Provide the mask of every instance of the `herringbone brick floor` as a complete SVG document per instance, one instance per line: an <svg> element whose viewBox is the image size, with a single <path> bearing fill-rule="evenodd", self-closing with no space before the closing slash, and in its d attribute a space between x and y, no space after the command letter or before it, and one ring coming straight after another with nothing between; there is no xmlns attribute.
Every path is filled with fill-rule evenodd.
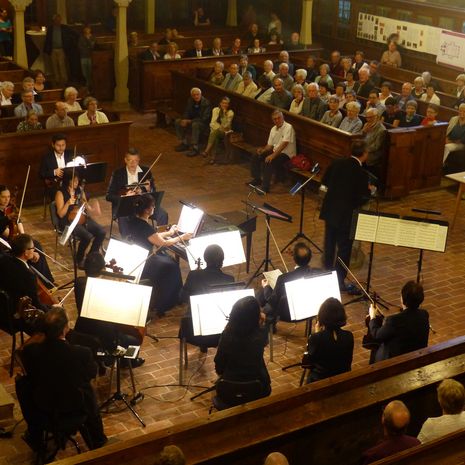
<svg viewBox="0 0 465 465"><path fill-rule="evenodd" d="M213 362L214 350L210 349L207 358L201 358L196 348L189 347L189 365L184 377L189 387L178 387L179 342L176 337L183 309L180 305L163 318L152 322L148 327L148 333L173 337L155 342L146 336L142 349L142 356L147 360L143 366L135 370L137 388L145 394L145 399L135 407L148 426L143 429L129 411L123 410L103 415L106 433L114 440L123 440L185 421L207 416L210 403L210 393L191 402L190 397L215 380ZM136 121L131 128L130 141L141 151L144 164L149 164L157 153L162 152L163 157L154 170L158 189L166 191L163 204L168 211L172 222L176 221L180 210L179 199L189 200L211 213L241 209L248 193L243 181L249 178L247 164L224 166L207 166L201 157L190 159L172 150L176 142L171 129L148 129L153 122L152 116L129 113L123 117ZM432 326L437 333L430 333L430 345L465 334L465 324L463 307L465 300L465 255L464 238L465 222L463 209L454 230L449 235L446 254L425 252L423 267L423 279L426 292L425 306L430 312ZM415 279L418 254L416 250L376 245L374 257L372 287L385 299L397 306L401 286L409 279ZM268 351L265 356L272 379L273 395L298 386L301 371L297 368L284 372L282 367L299 361L305 345L304 326L280 323L274 341L274 362L269 361ZM414 207L441 211L445 219L450 219L454 203L456 188L444 186L439 189L424 193L411 195L398 201L380 201L380 210L408 215ZM298 229L299 199L288 195L288 186L278 185L266 199L269 203L294 216L294 224L276 222L272 225L278 244L282 247ZM12 439L0 439L0 465L30 463L32 455L20 436L26 427L22 421L18 426ZM354 369L368 365L368 352L361 348L361 340L365 331L364 320L367 305L359 303L346 307L349 319L348 329L355 333ZM47 253L53 254L54 238L49 220L43 221L40 207L26 207L23 220L27 230L41 241ZM320 201L314 189L306 197L304 230L316 244L322 246L323 224L318 218ZM8 376L10 337L0 333L0 381L14 397L14 380ZM259 218L257 231L254 236L252 271L257 267L264 255L265 226ZM109 393L109 375L98 378L96 384L99 399L103 401ZM110 208L102 197L103 216L97 220L109 229ZM247 280L244 265L227 269L239 280ZM65 283L72 276L52 265L58 283ZM59 246L57 259L70 265L68 250ZM368 259L356 274L359 280L366 281ZM73 298L64 305L73 318L76 313ZM276 250L271 247L272 263L282 268ZM319 267L321 255L314 249L313 265ZM125 369L123 373L124 390L129 392L128 375ZM15 407L16 420L21 418L21 411ZM286 264L291 265L292 258L285 253ZM182 262L183 277L187 275L187 266ZM369 244L364 243L361 248L368 254ZM64 451L59 458L74 452Z"/></svg>

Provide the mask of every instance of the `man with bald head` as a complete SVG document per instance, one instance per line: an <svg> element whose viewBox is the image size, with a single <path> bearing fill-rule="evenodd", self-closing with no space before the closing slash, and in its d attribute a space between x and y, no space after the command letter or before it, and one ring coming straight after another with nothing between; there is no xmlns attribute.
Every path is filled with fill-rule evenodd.
<svg viewBox="0 0 465 465"><path fill-rule="evenodd" d="M407 428L410 421L410 413L404 402L397 400L393 400L386 406L382 415L382 422L384 433L384 440L377 445L366 451L362 454L362 465L369 464L404 450L420 444L420 441L416 438L405 434Z"/></svg>
<svg viewBox="0 0 465 465"><path fill-rule="evenodd" d="M49 117L46 121L46 129L51 129L75 126L74 120L67 115L67 110L65 102L58 101L55 105L55 110L54 114Z"/></svg>
<svg viewBox="0 0 465 465"><path fill-rule="evenodd" d="M265 460L264 465L289 465L289 463L286 457L286 456L279 452L272 452L267 456Z"/></svg>

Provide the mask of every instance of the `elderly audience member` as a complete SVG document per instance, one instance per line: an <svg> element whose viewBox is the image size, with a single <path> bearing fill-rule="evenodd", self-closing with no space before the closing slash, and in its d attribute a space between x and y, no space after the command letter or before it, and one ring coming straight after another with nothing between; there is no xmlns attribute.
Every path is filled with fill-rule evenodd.
<svg viewBox="0 0 465 465"><path fill-rule="evenodd" d="M267 76L270 80L271 81L273 80L276 74L275 73L273 70L273 62L270 60L265 60L263 66L264 71L263 75Z"/></svg>
<svg viewBox="0 0 465 465"><path fill-rule="evenodd" d="M248 54L257 54L266 52L266 48L262 47L260 43L260 39L259 38L255 38L252 43L251 47L248 48L247 51Z"/></svg>
<svg viewBox="0 0 465 465"><path fill-rule="evenodd" d="M64 92L64 98L67 111L82 111L82 107L81 106L77 100L78 95L78 91L73 87L67 87Z"/></svg>
<svg viewBox="0 0 465 465"><path fill-rule="evenodd" d="M375 108L369 108L366 112L365 116L366 122L362 128L362 132L365 136L365 140L368 153L366 164L369 171L379 179L380 179L385 147L386 129L384 125L382 124L379 111Z"/></svg>
<svg viewBox="0 0 465 465"><path fill-rule="evenodd" d="M304 94L305 92L303 87L299 84L295 84L292 89L292 94L294 98L291 103L289 110L292 113L297 114L301 114L304 100Z"/></svg>
<svg viewBox="0 0 465 465"><path fill-rule="evenodd" d="M289 463L286 457L286 456L279 452L273 452L269 454L268 455L264 461L264 465L289 465Z"/></svg>
<svg viewBox="0 0 465 465"><path fill-rule="evenodd" d="M319 70L319 74L320 75L315 78L315 83L319 84L324 82L328 84L329 89L334 89L334 84L332 79L329 73L330 73L330 68L328 64L324 63L320 65Z"/></svg>
<svg viewBox="0 0 465 465"><path fill-rule="evenodd" d="M424 102L429 103L436 105L440 105L441 103L440 99L435 92L435 88L433 84L429 83L426 87L426 92L421 96L420 100Z"/></svg>
<svg viewBox="0 0 465 465"><path fill-rule="evenodd" d="M274 70L276 73L279 69L279 65L282 63L286 63L288 66L288 71L291 76L294 75L294 71L295 69L294 64L290 62L290 59L289 54L286 50L282 50L279 54L278 58L279 59L274 62Z"/></svg>
<svg viewBox="0 0 465 465"><path fill-rule="evenodd" d="M209 79L210 83L217 86L221 86L225 78L224 73L223 75L224 67L224 63L220 61L216 61L214 67L213 71Z"/></svg>
<svg viewBox="0 0 465 465"><path fill-rule="evenodd" d="M397 45L395 41L390 41L388 45L388 50L384 51L381 57L381 64L394 67L400 68L402 65L402 61L400 53L397 49Z"/></svg>
<svg viewBox="0 0 465 465"><path fill-rule="evenodd" d="M202 40L198 39L197 39L195 40L194 41L194 48L187 51L186 52L185 57L189 58L198 57L203 57L208 55L207 51L203 49L203 44Z"/></svg>
<svg viewBox="0 0 465 465"><path fill-rule="evenodd" d="M276 76L273 81L274 92L270 95L270 104L279 108L282 109L288 110L292 101L292 95L289 91L285 89L282 79Z"/></svg>
<svg viewBox="0 0 465 465"><path fill-rule="evenodd" d="M329 72L331 75L335 75L341 77L343 77L343 69L341 61L341 53L337 50L335 50L331 52L329 67Z"/></svg>
<svg viewBox="0 0 465 465"><path fill-rule="evenodd" d="M25 90L21 92L22 103L14 109L14 115L17 117L26 117L29 111L33 110L39 115L43 114L43 110L40 104L34 103L34 96L32 90Z"/></svg>
<svg viewBox="0 0 465 465"><path fill-rule="evenodd" d="M104 112L98 111L98 102L96 98L89 96L84 100L84 105L87 111L82 114L78 117L78 126L89 125L93 125L107 123L110 122Z"/></svg>
<svg viewBox="0 0 465 465"><path fill-rule="evenodd" d="M379 88L382 82L382 77L380 73L379 72L379 67L380 63L376 60L372 60L369 64L370 75L370 79L374 86L378 88Z"/></svg>
<svg viewBox="0 0 465 465"><path fill-rule="evenodd" d="M160 43L155 42L151 42L153 43L141 54L141 59L144 61L156 61L161 59L161 56L159 52L159 44L161 45L162 41L158 42ZM163 41L163 45L167 45L171 42L169 42L164 43Z"/></svg>
<svg viewBox="0 0 465 465"><path fill-rule="evenodd" d="M212 47L209 51L209 55L212 56L220 56L224 55L224 50L223 52L221 38L217 37L213 39L212 43Z"/></svg>
<svg viewBox="0 0 465 465"><path fill-rule="evenodd" d="M465 414L464 410L465 404L465 387L460 383L452 379L445 379L439 385L437 391L438 401L442 411L442 416L428 418L424 423L418 436L418 440L422 443L428 442L459 430L465 428Z"/></svg>
<svg viewBox="0 0 465 465"><path fill-rule="evenodd" d="M254 97L255 100L270 104L271 95L275 92L271 81L266 75L261 75L258 81L259 88Z"/></svg>
<svg viewBox="0 0 465 465"><path fill-rule="evenodd" d="M243 75L243 80L239 84L236 90L236 92L246 97L250 97L253 98L257 92L257 86L253 80L252 76L250 72L246 71Z"/></svg>
<svg viewBox="0 0 465 465"><path fill-rule="evenodd" d="M365 68L361 68L358 72L358 80L354 86L354 90L358 96L368 99L369 93L374 87L373 83L369 80L370 74L369 69Z"/></svg>
<svg viewBox="0 0 465 465"><path fill-rule="evenodd" d="M404 403L398 400L393 400L384 409L381 421L384 433L384 438L382 442L364 452L362 455L361 465L367 465L377 461L401 451L414 447L421 443L418 439L405 434L407 428L410 422L410 412Z"/></svg>
<svg viewBox="0 0 465 465"><path fill-rule="evenodd" d="M421 76L417 76L414 80L413 85L412 96L416 99L420 99L425 92L424 82Z"/></svg>
<svg viewBox="0 0 465 465"><path fill-rule="evenodd" d="M339 127L339 129L343 130L352 134L359 133L362 129L363 124L358 116L360 111L361 105L357 102L350 102L346 105L347 115L342 121Z"/></svg>
<svg viewBox="0 0 465 465"><path fill-rule="evenodd" d="M249 64L248 60L248 56L244 54L245 55L241 55L239 63L239 74L244 77L245 72L249 72L251 75L253 80L257 79L256 78L256 71L255 66Z"/></svg>
<svg viewBox="0 0 465 465"><path fill-rule="evenodd" d="M229 67L229 73L227 73L225 78L221 86L226 90L235 91L237 88L240 82L242 82L243 78L239 73L239 67L236 63L232 63Z"/></svg>
<svg viewBox="0 0 465 465"><path fill-rule="evenodd" d="M462 103L459 107L457 116L454 116L450 119L446 134L446 142L444 150L444 155L443 162L445 163L448 157L451 152L457 151L465 149L465 103Z"/></svg>
<svg viewBox="0 0 465 465"><path fill-rule="evenodd" d="M329 110L325 112L321 120L321 123L326 124L333 127L339 127L340 124L343 118L342 114L339 110L339 99L336 95L332 95L329 99Z"/></svg>
<svg viewBox="0 0 465 465"><path fill-rule="evenodd" d="M316 67L316 59L314 56L310 56L307 58L306 65L307 76L306 80L308 83L313 82L314 82L316 78L318 75L318 71Z"/></svg>
<svg viewBox="0 0 465 465"><path fill-rule="evenodd" d="M305 98L302 110L302 115L314 120L320 121L327 108L326 104L322 101L319 95L319 85L316 83L309 83L307 87L307 97Z"/></svg>
<svg viewBox="0 0 465 465"><path fill-rule="evenodd" d="M38 117L38 113L34 110L30 110L27 114L25 120L20 122L17 127L17 132L26 132L43 129L42 125L39 121Z"/></svg>
<svg viewBox="0 0 465 465"><path fill-rule="evenodd" d="M363 65L364 66L366 62L364 56L364 52L359 50L355 52L354 56L354 60L352 64L352 68L357 74Z"/></svg>
<svg viewBox="0 0 465 465"><path fill-rule="evenodd" d="M283 62L279 66L278 70L278 74L275 76L282 80L284 87L287 91L291 91L294 84L294 80L290 74L289 73L289 66L288 64Z"/></svg>
<svg viewBox="0 0 465 465"><path fill-rule="evenodd" d="M55 103L55 110L54 114L49 117L46 121L46 129L52 129L75 126L74 120L67 115L66 103L59 101Z"/></svg>
<svg viewBox="0 0 465 465"><path fill-rule="evenodd" d="M460 104L465 103L465 74L462 73L457 76L456 81L457 85L456 92L457 100L454 105L454 108L458 109L460 105Z"/></svg>
<svg viewBox="0 0 465 465"><path fill-rule="evenodd" d="M343 57L341 61L342 70L341 77L344 77L342 78L346 79L347 73L352 72L350 73L354 73L354 71L352 68L352 59L349 57Z"/></svg>
<svg viewBox="0 0 465 465"><path fill-rule="evenodd" d="M379 99L381 104L385 105L385 101L389 98L393 98L393 96L391 92L392 86L392 85L389 81L386 81L382 82L379 95Z"/></svg>
<svg viewBox="0 0 465 465"><path fill-rule="evenodd" d="M405 108L405 112L402 112L399 127L412 127L421 125L422 117L416 113L418 104L415 100L411 100L407 102Z"/></svg>
<svg viewBox="0 0 465 465"><path fill-rule="evenodd" d="M176 52L178 51L178 45L174 42L172 42L167 45L167 50L163 57L164 60L171 60L180 59L182 58L180 54Z"/></svg>
<svg viewBox="0 0 465 465"><path fill-rule="evenodd" d="M296 84L300 84L303 88L305 92L308 84L307 81L307 70L302 68L296 70L294 78L294 83Z"/></svg>
<svg viewBox="0 0 465 465"><path fill-rule="evenodd" d="M1 106L12 105L12 97L14 93L14 86L13 82L9 81L3 81L0 85L0 104Z"/></svg>
<svg viewBox="0 0 465 465"><path fill-rule="evenodd" d="M296 32L291 33L291 34L289 42L286 43L285 48L288 50L300 50L305 47L300 43L300 33Z"/></svg>

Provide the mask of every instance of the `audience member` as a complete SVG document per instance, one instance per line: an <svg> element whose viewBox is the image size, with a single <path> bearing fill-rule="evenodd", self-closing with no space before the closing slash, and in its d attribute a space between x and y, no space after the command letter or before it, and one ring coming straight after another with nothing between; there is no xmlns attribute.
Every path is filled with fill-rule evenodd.
<svg viewBox="0 0 465 465"><path fill-rule="evenodd" d="M164 60L172 60L181 59L181 54L177 53L178 49L178 47L176 43L175 42L171 42L171 43L167 45L167 51L163 57Z"/></svg>
<svg viewBox="0 0 465 465"><path fill-rule="evenodd" d="M451 152L457 151L465 149L465 103L462 103L459 107L457 116L453 116L450 120L446 133L446 142L444 150L444 155L443 162L445 163L448 157Z"/></svg>
<svg viewBox="0 0 465 465"><path fill-rule="evenodd" d="M457 99L457 100L454 104L454 108L458 109L461 104L465 102L465 73L464 75L463 73L458 75L456 79L457 85L456 93Z"/></svg>
<svg viewBox="0 0 465 465"><path fill-rule="evenodd" d="M174 445L166 445L156 459L154 465L186 465L186 460L184 454L180 448Z"/></svg>
<svg viewBox="0 0 465 465"><path fill-rule="evenodd" d="M266 48L262 47L260 43L260 39L256 38L253 41L252 46L247 49L247 53L250 54L255 54L264 53L266 52Z"/></svg>
<svg viewBox="0 0 465 465"><path fill-rule="evenodd" d="M215 63L213 71L209 79L209 82L217 86L221 86L225 78L224 73L223 75L224 67L224 63L220 61L215 62Z"/></svg>
<svg viewBox="0 0 465 465"><path fill-rule="evenodd" d="M275 31L281 35L282 33L282 23L278 16L276 12L271 12L270 15L270 21L268 25L268 33L272 33L270 32Z"/></svg>
<svg viewBox="0 0 465 465"><path fill-rule="evenodd" d="M342 114L339 110L339 98L335 95L331 95L328 102L329 110L325 112L321 120L321 123L329 125L338 128L343 118Z"/></svg>
<svg viewBox="0 0 465 465"><path fill-rule="evenodd" d="M428 418L424 423L418 436L418 440L422 443L428 442L459 430L465 428L465 414L464 410L465 404L465 388L461 383L452 379L445 379L439 385L437 391L438 401L442 411L442 416Z"/></svg>
<svg viewBox="0 0 465 465"><path fill-rule="evenodd" d="M49 89L50 87L47 81L46 80L45 75L43 71L39 69L34 70L33 79L34 80L33 87L34 92L35 90L35 95L40 93L45 90ZM36 97L35 100L37 100L38 101Z"/></svg>
<svg viewBox="0 0 465 465"><path fill-rule="evenodd" d="M285 174L284 167L285 163L290 159L296 155L296 142L295 131L291 124L285 122L282 111L276 110L271 114L274 125L270 132L267 144L263 147L258 148L256 154L252 157L251 164L251 170L252 180L246 184L260 185L265 192L269 192L272 174L274 174L277 181L282 180ZM262 180L262 172L263 174L263 183Z"/></svg>
<svg viewBox="0 0 465 465"><path fill-rule="evenodd" d="M257 23L253 22L255 23L250 24L248 31L244 37L244 43L249 47L253 47L254 41L257 39L262 41L262 37L259 31L259 27Z"/></svg>
<svg viewBox="0 0 465 465"><path fill-rule="evenodd" d="M22 100L22 98L21 93L23 91L31 91L33 92L34 100L36 103L40 101L42 96L34 89L35 82L33 78L28 76L29 77L25 77L22 81L22 89L21 92L14 93L12 99L13 104L20 104Z"/></svg>
<svg viewBox="0 0 465 465"><path fill-rule="evenodd" d="M109 121L105 113L98 111L98 102L96 98L89 96L84 101L84 106L87 111L82 114L78 117L78 126L89 125L94 125L99 124L108 123Z"/></svg>
<svg viewBox="0 0 465 465"><path fill-rule="evenodd" d="M306 363L308 363L310 368L310 372L307 378L307 383L310 383L350 371L353 357L354 341L353 333L342 329L347 323L347 317L344 307L340 301L335 298L328 298L320 306L315 327L315 332L311 333L308 339L306 358Z"/></svg>
<svg viewBox="0 0 465 465"><path fill-rule="evenodd" d="M386 100L389 98L393 98L393 96L391 92L392 86L391 82L385 81L381 84L381 91L379 94L380 103L384 105L385 105Z"/></svg>
<svg viewBox="0 0 465 465"><path fill-rule="evenodd" d="M323 102L319 96L319 85L315 83L309 83L307 87L307 98L305 98L302 110L302 115L314 120L320 121L327 108L326 104Z"/></svg>
<svg viewBox="0 0 465 465"><path fill-rule="evenodd" d="M434 79L429 71L425 71L423 72L422 72L421 76L424 82L425 87L429 85L427 84L433 84L433 85L436 90L440 90L439 86L436 80Z"/></svg>
<svg viewBox="0 0 465 465"><path fill-rule="evenodd" d="M301 114L304 100L304 88L299 84L295 84L292 89L293 100L292 101L289 109L290 113L299 114Z"/></svg>
<svg viewBox="0 0 465 465"><path fill-rule="evenodd" d="M284 47L288 50L300 50L304 48L303 44L300 43L300 34L297 32L293 32L290 37L290 38L289 42Z"/></svg>
<svg viewBox="0 0 465 465"><path fill-rule="evenodd" d="M210 26L211 22L208 16L202 7L200 7L195 10L194 11L194 25L197 26Z"/></svg>
<svg viewBox="0 0 465 465"><path fill-rule="evenodd" d="M395 400L389 403L384 409L381 421L384 433L384 440L377 445L365 451L362 455L362 465L367 465L399 452L416 446L420 444L419 440L405 434L407 428L410 421L410 412L403 402Z"/></svg>
<svg viewBox="0 0 465 465"><path fill-rule="evenodd" d="M13 25L11 21L8 17L8 12L7 8L0 8L0 56L4 57L8 57L12 58L13 55L12 38Z"/></svg>
<svg viewBox="0 0 465 465"><path fill-rule="evenodd" d="M55 110L54 114L49 117L46 121L46 129L53 129L67 127L71 127L75 126L74 120L67 115L66 103L60 101L55 103Z"/></svg>
<svg viewBox="0 0 465 465"><path fill-rule="evenodd" d="M82 111L82 108L79 102L77 101L78 93L77 89L73 87L67 87L64 91L64 98L67 111Z"/></svg>
<svg viewBox="0 0 465 465"><path fill-rule="evenodd" d="M283 42L280 35L277 31L274 30L270 32L269 37L268 45L283 45Z"/></svg>
<svg viewBox="0 0 465 465"><path fill-rule="evenodd" d="M221 86L226 90L235 91L237 88L240 82L242 82L243 78L239 73L239 66L235 63L231 63L229 67L229 71L226 75L224 80Z"/></svg>
<svg viewBox="0 0 465 465"><path fill-rule="evenodd" d="M279 73L275 76L282 80L284 87L287 91L291 90L294 84L294 80L290 74L289 73L289 67L287 63L284 62L279 65L278 72Z"/></svg>
<svg viewBox="0 0 465 465"><path fill-rule="evenodd" d="M212 43L212 47L209 51L209 55L212 56L220 56L224 55L224 50L223 52L221 38L217 37L213 39Z"/></svg>
<svg viewBox="0 0 465 465"><path fill-rule="evenodd" d="M296 70L294 78L294 83L302 86L305 94L308 83L307 85L307 73L306 69L301 68Z"/></svg>
<svg viewBox="0 0 465 465"><path fill-rule="evenodd" d="M199 152L199 144L200 136L208 127L211 117L211 107L210 103L206 98L202 96L202 92L199 88L193 87L190 92L190 96L188 100L182 117L175 120L175 126L177 138L181 143L174 149L178 152L190 151L186 154L191 157L196 156ZM191 129L191 142L190 147L187 141L188 129Z"/></svg>
<svg viewBox="0 0 465 465"><path fill-rule="evenodd" d="M352 69L351 71L347 72L346 76L346 80L344 83L346 92L356 91L354 89L356 84L355 77L355 73Z"/></svg>
<svg viewBox="0 0 465 465"><path fill-rule="evenodd" d="M358 80L355 84L353 90L356 92L357 96L367 99L371 90L374 88L373 83L369 80L370 74L368 68L360 68L358 72Z"/></svg>
<svg viewBox="0 0 465 465"><path fill-rule="evenodd" d="M424 126L431 126L436 124L437 122L438 107L434 104L430 104L427 108L425 118L422 120L421 125Z"/></svg>
<svg viewBox="0 0 465 465"><path fill-rule="evenodd" d="M398 127L402 118L402 113L399 109L398 104L395 98L391 97L386 99L384 104L386 109L382 115L383 122L388 124L394 127Z"/></svg>
<svg viewBox="0 0 465 465"><path fill-rule="evenodd" d="M323 82L327 83L329 88L332 89L334 88L334 84L332 79L330 75L329 76L330 69L329 65L325 63L324 63L320 65L319 70L319 76L316 77L315 80L316 83L319 84Z"/></svg>
<svg viewBox="0 0 465 465"><path fill-rule="evenodd" d="M246 97L254 98L257 92L257 86L253 80L252 78L252 74L248 71L246 71L243 75L243 80L239 84L236 90L236 92Z"/></svg>
<svg viewBox="0 0 465 465"><path fill-rule="evenodd" d="M264 71L263 75L267 76L270 80L271 81L273 80L276 74L275 73L273 70L273 62L270 60L265 60L263 65Z"/></svg>
<svg viewBox="0 0 465 465"><path fill-rule="evenodd" d="M255 100L270 104L271 98L272 93L273 95L274 89L271 80L267 76L263 75L259 77L258 84L259 88L254 98Z"/></svg>
<svg viewBox="0 0 465 465"><path fill-rule="evenodd" d="M265 460L264 465L289 465L289 463L286 457L286 456L279 452L272 452L267 456Z"/></svg>
<svg viewBox="0 0 465 465"><path fill-rule="evenodd" d="M173 38L172 34L172 30L170 28L166 28L162 33L162 38L158 41L158 45L167 45L171 42Z"/></svg>
<svg viewBox="0 0 465 465"><path fill-rule="evenodd" d="M38 130L43 129L42 125L39 121L38 117L38 113L34 110L29 110L26 115L25 120L20 122L17 127L17 132L26 132Z"/></svg>
<svg viewBox="0 0 465 465"><path fill-rule="evenodd" d="M128 42L128 46L131 47L138 47L139 45L139 36L137 31L132 31L129 33Z"/></svg>
<svg viewBox="0 0 465 465"><path fill-rule="evenodd" d="M352 65L352 69L358 73L358 72L366 62L364 58L364 52L359 50L360 51L356 51L354 57L354 61Z"/></svg>
<svg viewBox="0 0 465 465"><path fill-rule="evenodd" d="M330 57L329 68L329 74L337 76L344 77L342 64L341 61L341 53L337 50L333 50Z"/></svg>
<svg viewBox="0 0 465 465"><path fill-rule="evenodd" d="M326 106L328 106L329 100L330 96L331 98L331 93L329 92L328 85L326 82L320 82L319 87L319 94L320 98Z"/></svg>
<svg viewBox="0 0 465 465"><path fill-rule="evenodd" d="M426 92L421 96L420 100L429 103L436 105L440 105L441 102L440 99L435 92L435 87L431 83L426 86Z"/></svg>
<svg viewBox="0 0 465 465"><path fill-rule="evenodd" d="M78 41L78 46L80 58L81 66L81 70L86 82L86 86L90 87L92 83L92 52L95 47L96 40L92 34L92 31L90 27L84 27Z"/></svg>
<svg viewBox="0 0 465 465"><path fill-rule="evenodd" d="M414 79L413 86L412 96L416 99L420 99L425 92L424 83L424 82L421 76L419 76Z"/></svg>
<svg viewBox="0 0 465 465"><path fill-rule="evenodd" d="M370 317L369 330L372 336L380 345L376 352L374 361L385 360L406 353L427 347L429 332L429 315L427 311L420 308L424 298L424 293L422 285L413 281L409 281L402 287L401 294L401 300L402 310L398 313L385 318L384 323L377 318L378 312L377 308L371 306L369 312Z"/></svg>
<svg viewBox="0 0 465 465"><path fill-rule="evenodd" d="M32 90L29 90L21 92L22 103L16 107L15 107L14 111L14 115L19 118L22 117L26 117L29 111L33 110L39 115L43 115L43 110L40 104L34 102L34 96Z"/></svg>
<svg viewBox="0 0 465 465"><path fill-rule="evenodd" d="M9 81L3 81L0 85L0 99L1 97L0 104L1 106L12 105L12 97L14 93L14 86L13 82Z"/></svg>
<svg viewBox="0 0 465 465"><path fill-rule="evenodd" d="M239 74L243 77L245 72L249 72L251 75L253 80L257 79L256 78L256 71L255 66L249 64L247 55L241 55L239 63Z"/></svg>
<svg viewBox="0 0 465 465"><path fill-rule="evenodd" d="M405 112L402 113L400 121L399 127L412 127L421 125L422 117L416 113L417 109L417 103L414 99L407 102L405 108Z"/></svg>
<svg viewBox="0 0 465 465"><path fill-rule="evenodd" d="M291 76L294 75L294 71L295 69L294 64L290 62L289 52L282 50L279 54L278 58L279 59L274 62L274 66L273 71L278 72L280 64L285 62L288 66L288 71Z"/></svg>
<svg viewBox="0 0 465 465"><path fill-rule="evenodd" d="M197 39L195 40L194 41L194 48L187 51L186 50L185 56L186 58L197 57L203 57L208 55L207 51L203 49L203 44L202 40L198 39Z"/></svg>
<svg viewBox="0 0 465 465"><path fill-rule="evenodd" d="M364 117L368 109L372 108L376 108L378 112L379 116L383 114L386 108L385 107L380 101L378 95L377 89L373 89L369 94L368 100L364 111L362 114Z"/></svg>
<svg viewBox="0 0 465 465"><path fill-rule="evenodd" d="M292 94L284 88L283 80L276 76L273 81L274 92L270 95L270 104L276 107L281 109L288 110L292 101Z"/></svg>
<svg viewBox="0 0 465 465"><path fill-rule="evenodd" d="M313 82L314 82L317 76L318 76L318 72L316 68L316 58L312 56L307 57L306 65L307 77L306 79L308 83Z"/></svg>
<svg viewBox="0 0 465 465"><path fill-rule="evenodd" d="M375 87L379 88L381 84L382 80L382 76L379 73L379 62L375 60L371 60L369 64L370 78L371 81Z"/></svg>
<svg viewBox="0 0 465 465"><path fill-rule="evenodd" d="M365 140L368 153L366 163L368 171L372 173L379 181L381 178L381 174L385 149L386 128L382 123L380 117L380 112L375 108L369 108L365 113L366 122L362 128L362 132L365 136Z"/></svg>
<svg viewBox="0 0 465 465"><path fill-rule="evenodd" d="M381 64L393 67L400 68L402 65L402 61L401 56L397 48L397 43L394 41L390 41L388 45L388 50L384 51L381 57Z"/></svg>
<svg viewBox="0 0 465 465"><path fill-rule="evenodd" d="M345 79L346 79L348 72L355 73L352 75L356 77L356 71L352 68L352 59L349 57L345 57L341 59L342 72L341 76Z"/></svg>
<svg viewBox="0 0 465 465"><path fill-rule="evenodd" d="M241 39L239 38L235 38L231 47L228 49L227 54L234 55L239 55L243 54L243 51L241 47Z"/></svg>
<svg viewBox="0 0 465 465"><path fill-rule="evenodd" d="M156 61L161 59L161 57L159 51L159 43L155 42L152 42L150 46L141 54L141 59L144 61Z"/></svg>
<svg viewBox="0 0 465 465"><path fill-rule="evenodd" d="M346 90L345 95L345 103L343 107L344 110L346 110L347 106L350 102L358 102L357 97L354 91L353 90L349 91Z"/></svg>
<svg viewBox="0 0 465 465"><path fill-rule="evenodd" d="M360 111L361 105L357 102L349 102L346 106L347 115L342 121L339 127L342 130L354 134L361 132L363 126L362 122L358 116Z"/></svg>
<svg viewBox="0 0 465 465"><path fill-rule="evenodd" d="M338 97L339 103L338 105L340 110L343 108L346 102L345 91L345 84L341 81L336 84L335 88L335 92L334 96Z"/></svg>

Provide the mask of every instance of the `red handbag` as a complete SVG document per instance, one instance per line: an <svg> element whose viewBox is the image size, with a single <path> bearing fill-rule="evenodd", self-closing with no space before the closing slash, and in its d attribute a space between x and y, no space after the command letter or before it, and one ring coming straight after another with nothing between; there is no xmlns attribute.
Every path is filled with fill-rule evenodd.
<svg viewBox="0 0 465 465"><path fill-rule="evenodd" d="M310 170L312 164L309 158L303 154L298 154L291 158L290 163L292 167L292 168L296 168L301 170L306 171Z"/></svg>

